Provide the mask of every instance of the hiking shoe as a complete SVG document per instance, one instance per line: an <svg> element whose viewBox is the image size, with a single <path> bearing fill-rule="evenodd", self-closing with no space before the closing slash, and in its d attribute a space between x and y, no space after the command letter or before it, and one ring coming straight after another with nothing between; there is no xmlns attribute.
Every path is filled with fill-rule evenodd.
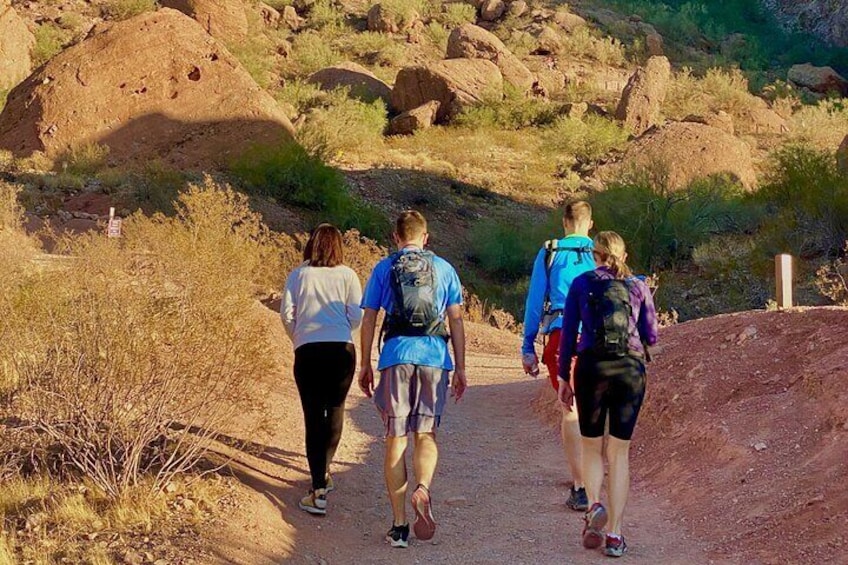
<svg viewBox="0 0 848 565"><path fill-rule="evenodd" d="M386 535L386 540L390 543L392 547L404 548L408 547L409 529L410 531L409 524L399 526L393 525Z"/></svg>
<svg viewBox="0 0 848 565"><path fill-rule="evenodd" d="M570 495L565 503L567 507L572 510L585 512L588 508L588 498L584 487L576 489L572 486L570 490Z"/></svg>
<svg viewBox="0 0 848 565"><path fill-rule="evenodd" d="M313 515L326 515L327 502L326 497L326 489L317 489L315 490L310 490L309 494L301 499L298 504L299 508Z"/></svg>
<svg viewBox="0 0 848 565"><path fill-rule="evenodd" d="M601 546L604 541L602 530L607 522L607 512L603 505L596 503L585 513L585 524L582 535L583 546L588 549L595 549Z"/></svg>
<svg viewBox="0 0 848 565"><path fill-rule="evenodd" d="M326 476L326 486L324 490L328 494L336 489L335 488L335 487L332 476L328 473Z"/></svg>
<svg viewBox="0 0 848 565"><path fill-rule="evenodd" d="M432 513L430 491L423 485L418 485L411 498L412 505L415 512L415 518L413 524L413 528L416 538L423 541L431 539L434 535L436 528L436 523Z"/></svg>
<svg viewBox="0 0 848 565"><path fill-rule="evenodd" d="M627 545L625 542L623 537L619 535L607 534L605 540L604 555L611 557L621 557L627 550Z"/></svg>

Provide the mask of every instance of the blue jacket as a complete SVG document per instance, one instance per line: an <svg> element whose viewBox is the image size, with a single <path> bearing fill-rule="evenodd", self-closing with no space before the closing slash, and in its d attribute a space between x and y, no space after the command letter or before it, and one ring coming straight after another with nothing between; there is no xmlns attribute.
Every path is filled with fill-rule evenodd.
<svg viewBox="0 0 848 565"><path fill-rule="evenodd" d="M535 342L544 313L544 301L546 292L550 283L550 294L551 310L563 310L570 286L574 279L585 272L594 270L595 262L591 253L579 253L575 251L561 251L554 253L550 271L550 282L548 278L545 265L546 252L544 246L536 255L525 306L524 329L524 338L521 353L535 353ZM592 240L586 236L570 235L557 241L557 248L570 247L593 247ZM545 335L562 327L562 316L557 316L549 326L540 329Z"/></svg>

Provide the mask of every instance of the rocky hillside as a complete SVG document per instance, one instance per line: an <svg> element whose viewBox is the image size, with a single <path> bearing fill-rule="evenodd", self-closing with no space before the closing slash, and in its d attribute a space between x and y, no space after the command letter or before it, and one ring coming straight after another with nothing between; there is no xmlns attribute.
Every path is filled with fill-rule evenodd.
<svg viewBox="0 0 848 565"><path fill-rule="evenodd" d="M798 29L813 33L834 45L843 46L848 46L848 1L844 0L762 0L768 9L775 13L783 24L789 29Z"/></svg>

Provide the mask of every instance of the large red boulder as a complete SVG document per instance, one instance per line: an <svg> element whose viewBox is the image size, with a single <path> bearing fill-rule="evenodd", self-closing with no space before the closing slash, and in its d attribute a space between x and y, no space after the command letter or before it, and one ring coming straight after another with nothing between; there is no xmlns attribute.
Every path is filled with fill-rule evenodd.
<svg viewBox="0 0 848 565"><path fill-rule="evenodd" d="M417 108L429 101L434 100L440 102L435 122L444 122L457 115L464 109L480 102L490 96L503 96L503 81L500 70L493 62L483 59L449 59L422 66L404 68L398 73L392 93L392 107L400 113Z"/></svg>
<svg viewBox="0 0 848 565"><path fill-rule="evenodd" d="M24 157L39 151L56 160L75 147L93 144L108 146L110 163L131 163L159 159L177 166L197 169L226 163L235 155L255 143L277 143L292 136L292 125L272 97L258 86L235 58L197 23L176 10L164 9L122 21L60 53L12 91L0 118L0 148Z"/></svg>

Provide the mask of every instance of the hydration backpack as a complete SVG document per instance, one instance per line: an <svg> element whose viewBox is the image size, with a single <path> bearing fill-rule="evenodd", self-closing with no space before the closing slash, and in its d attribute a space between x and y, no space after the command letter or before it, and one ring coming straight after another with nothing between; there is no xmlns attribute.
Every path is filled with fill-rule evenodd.
<svg viewBox="0 0 848 565"><path fill-rule="evenodd" d="M395 253L392 257L390 272L390 283L394 300L394 308L387 316L383 328L384 340L397 336L423 336L434 335L447 338L448 334L446 326L439 310L436 295L436 275L434 265L434 254L428 251L413 250Z"/></svg>
<svg viewBox="0 0 848 565"><path fill-rule="evenodd" d="M554 258L557 253L571 251L575 252L576 258L575 264L580 264L584 261L584 256L592 257L593 244L589 243L581 246L559 246L559 241L555 239L546 241L543 248L545 252L544 260L546 280L546 288L543 303L543 311L542 326L547 328L552 320L562 314L562 309L553 310L550 297L551 291L551 286L550 279Z"/></svg>
<svg viewBox="0 0 848 565"><path fill-rule="evenodd" d="M629 354L630 322L632 307L630 300L630 289L627 281L618 279L603 279L594 274L589 279L588 305L592 321L594 344L592 348L593 353L600 357L621 357Z"/></svg>

